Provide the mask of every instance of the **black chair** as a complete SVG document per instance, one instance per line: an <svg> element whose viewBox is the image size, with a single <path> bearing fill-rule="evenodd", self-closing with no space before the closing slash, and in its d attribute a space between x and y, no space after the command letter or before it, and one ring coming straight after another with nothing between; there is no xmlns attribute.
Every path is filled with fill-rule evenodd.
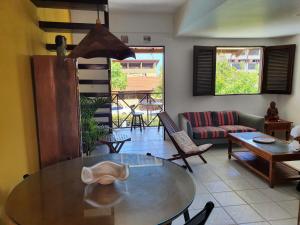
<svg viewBox="0 0 300 225"><path fill-rule="evenodd" d="M214 207L214 203L212 202L207 202L204 208L204 209L191 219L184 224L186 225L204 225L206 222Z"/></svg>
<svg viewBox="0 0 300 225"><path fill-rule="evenodd" d="M145 128L145 123L143 119L143 113L139 112L136 112L135 109L136 106L135 105L131 105L130 107L132 116L131 127L131 132L133 128L136 129L136 127L139 127L140 129L141 132L143 128L144 130Z"/></svg>

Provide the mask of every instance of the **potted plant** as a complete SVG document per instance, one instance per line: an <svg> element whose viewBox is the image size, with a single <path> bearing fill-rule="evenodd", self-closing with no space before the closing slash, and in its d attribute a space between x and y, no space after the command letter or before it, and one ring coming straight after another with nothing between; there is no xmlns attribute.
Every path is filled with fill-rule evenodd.
<svg viewBox="0 0 300 225"><path fill-rule="evenodd" d="M109 131L109 127L101 126L99 126L97 122L94 118L94 113L95 115L96 110L104 104L109 103L109 99L105 98L90 98L83 96L80 97L81 121L81 133L82 145L83 153L90 155L92 151L96 148L97 142L101 136L106 135Z"/></svg>

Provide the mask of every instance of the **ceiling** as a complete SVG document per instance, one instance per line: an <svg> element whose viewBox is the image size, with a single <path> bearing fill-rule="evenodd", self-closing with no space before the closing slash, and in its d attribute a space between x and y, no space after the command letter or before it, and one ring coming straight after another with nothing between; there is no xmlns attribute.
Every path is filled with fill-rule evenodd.
<svg viewBox="0 0 300 225"><path fill-rule="evenodd" d="M220 38L259 38L276 37L294 35L300 33L300 0L109 0L110 9L113 11L121 11L145 13L145 12L154 13L173 13L175 16L175 31L178 36L209 37Z"/></svg>
<svg viewBox="0 0 300 225"><path fill-rule="evenodd" d="M257 38L276 37L292 35L300 33L300 0L189 0L179 11L177 15L177 35L208 37L241 38Z"/></svg>
<svg viewBox="0 0 300 225"><path fill-rule="evenodd" d="M185 0L109 0L109 4L110 10L115 11L144 12L175 13L183 3L187 1Z"/></svg>

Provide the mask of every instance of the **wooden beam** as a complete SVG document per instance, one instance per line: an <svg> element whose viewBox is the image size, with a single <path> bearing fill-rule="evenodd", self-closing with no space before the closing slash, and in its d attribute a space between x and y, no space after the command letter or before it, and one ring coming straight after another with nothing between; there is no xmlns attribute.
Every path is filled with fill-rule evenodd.
<svg viewBox="0 0 300 225"><path fill-rule="evenodd" d="M111 97L111 94L110 93L106 93L102 92L104 93L96 92L98 93L94 92L81 92L80 94L81 96L90 97Z"/></svg>
<svg viewBox="0 0 300 225"><path fill-rule="evenodd" d="M46 44L46 49L49 51L56 51L56 45L54 44ZM66 48L68 50L66 51L70 51L73 50L76 46L77 45L69 44L68 44Z"/></svg>
<svg viewBox="0 0 300 225"><path fill-rule="evenodd" d="M31 0L37 7L44 8L51 8L66 9L70 9L89 10L97 10L97 6L98 6L100 11L108 11L108 0Z"/></svg>
<svg viewBox="0 0 300 225"><path fill-rule="evenodd" d="M110 81L108 80L79 80L79 84L84 85L106 85L110 83Z"/></svg>
<svg viewBox="0 0 300 225"><path fill-rule="evenodd" d="M90 31L91 29L95 27L95 24L89 23L77 23L59 22L40 21L39 22L39 27L43 30L47 32L51 32L60 33L60 32L67 33L86 33Z"/></svg>
<svg viewBox="0 0 300 225"><path fill-rule="evenodd" d="M108 70L109 68L108 64L78 64L78 69L82 69L95 70Z"/></svg>

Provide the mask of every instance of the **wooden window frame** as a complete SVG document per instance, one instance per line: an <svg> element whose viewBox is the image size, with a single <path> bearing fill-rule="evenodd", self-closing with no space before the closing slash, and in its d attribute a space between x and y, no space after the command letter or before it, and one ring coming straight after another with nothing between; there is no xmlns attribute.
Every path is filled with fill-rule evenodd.
<svg viewBox="0 0 300 225"><path fill-rule="evenodd" d="M208 46L194 46L193 67L193 96L224 96L245 95L251 95L274 94L291 94L292 92L294 67L295 55L296 44L292 44L290 45L265 46ZM245 93L246 94L234 94L216 95L215 89L216 83L216 56L218 48L256 48L262 48L261 60L260 77L260 93L249 94ZM265 63L267 55L266 54L266 49L277 48L286 48L289 47L290 54L289 65L288 78L288 83L287 90L283 91L272 91L266 90L266 80L267 68ZM212 89L210 93L198 93L195 91L196 87L196 68L197 64L196 63L195 50L197 47L214 49L215 57L213 61L213 65L212 69L213 73L212 78Z"/></svg>
<svg viewBox="0 0 300 225"><path fill-rule="evenodd" d="M193 96L211 96L215 95L215 85L216 67L216 47L214 46L194 46L193 51ZM211 69L212 73L211 90L206 92L202 92L198 90L197 85L197 62L196 64L197 56L197 52L200 48L204 49L208 49L213 51L214 58L213 56L212 61L212 67Z"/></svg>
<svg viewBox="0 0 300 225"><path fill-rule="evenodd" d="M293 79L294 66L295 56L296 44L293 44L289 45L284 45L270 46L264 47L263 58L264 58L263 63L264 63L263 68L262 84L261 89L261 93L264 94L286 94L288 95L292 93ZM272 50L273 49L287 49L289 52L289 57L290 55L289 61L287 77L287 85L286 90L278 91L280 90L268 90L267 87L268 72L266 64L268 55L268 50Z"/></svg>

